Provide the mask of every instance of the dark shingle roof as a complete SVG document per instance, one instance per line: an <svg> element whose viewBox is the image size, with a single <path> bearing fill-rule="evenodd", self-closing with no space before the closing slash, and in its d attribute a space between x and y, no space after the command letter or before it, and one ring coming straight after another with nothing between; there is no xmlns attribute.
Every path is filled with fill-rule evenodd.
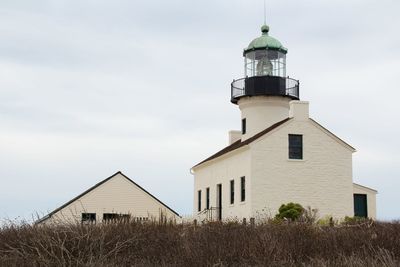
<svg viewBox="0 0 400 267"><path fill-rule="evenodd" d="M262 131L251 137L242 142L243 141L239 140L235 142L221 150L204 160L192 167L193 168L194 168L206 162L219 157L232 151L249 144L281 125L285 123L291 119L292 118L287 118L283 120L276 123Z"/></svg>

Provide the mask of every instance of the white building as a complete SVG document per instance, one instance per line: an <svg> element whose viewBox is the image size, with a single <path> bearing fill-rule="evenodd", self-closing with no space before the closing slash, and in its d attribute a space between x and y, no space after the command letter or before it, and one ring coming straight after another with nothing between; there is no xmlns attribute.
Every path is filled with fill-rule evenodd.
<svg viewBox="0 0 400 267"><path fill-rule="evenodd" d="M262 36L253 40L244 51L245 65L245 78L235 80L231 85L231 102L237 105L241 111L242 131L229 131L229 145L193 167L194 181L194 214L200 218L220 219L274 216L282 203L296 202L306 207L317 209L320 217L331 216L339 220L347 216L360 216L376 218L376 191L353 183L352 168L352 155L355 149L311 118L309 116L309 102L299 101L299 82L286 76L286 59L287 49L276 39L268 35L269 27L265 25L262 28Z"/></svg>
<svg viewBox="0 0 400 267"><path fill-rule="evenodd" d="M96 223L125 220L145 221L154 220L176 220L180 218L179 214L167 206L154 196L123 174L124 173L118 172L113 175L105 179L84 192L39 220L37 223L75 223L79 222L86 223Z"/></svg>

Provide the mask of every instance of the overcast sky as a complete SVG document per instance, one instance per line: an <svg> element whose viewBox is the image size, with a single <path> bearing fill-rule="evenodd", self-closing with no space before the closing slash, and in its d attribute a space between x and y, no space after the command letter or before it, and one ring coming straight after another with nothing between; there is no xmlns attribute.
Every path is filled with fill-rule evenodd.
<svg viewBox="0 0 400 267"><path fill-rule="evenodd" d="M230 81L243 76L242 50L254 38L259 36L263 18L263 0L143 1L99 1L65 0L31 1L1 0L0 8L0 218L29 218L33 213L46 214L115 172L121 171L182 215L192 213L193 179L189 168L228 144L228 131L241 127L238 107L230 103ZM327 1L267 0L267 18L271 35L277 38L289 49L287 74L301 81L301 99L310 101L310 116L356 148L353 160L354 181L378 190L378 219L400 219L400 140L399 107L400 87L400 0L343 0Z"/></svg>

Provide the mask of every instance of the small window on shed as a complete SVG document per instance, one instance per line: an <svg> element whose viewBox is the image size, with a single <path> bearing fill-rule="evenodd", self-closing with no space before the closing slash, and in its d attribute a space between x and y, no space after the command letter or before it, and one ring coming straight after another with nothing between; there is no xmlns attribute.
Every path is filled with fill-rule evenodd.
<svg viewBox="0 0 400 267"><path fill-rule="evenodd" d="M148 221L148 217L133 217L132 221L137 222L143 222Z"/></svg>
<svg viewBox="0 0 400 267"><path fill-rule="evenodd" d="M96 213L82 213L81 220L82 223L86 224L95 223L96 221Z"/></svg>
<svg viewBox="0 0 400 267"><path fill-rule="evenodd" d="M243 118L242 121L242 134L246 134L246 118Z"/></svg>
<svg viewBox="0 0 400 267"><path fill-rule="evenodd" d="M103 221L104 223L117 222L128 222L130 219L130 215L128 214L109 213L104 213L103 216Z"/></svg>
<svg viewBox="0 0 400 267"><path fill-rule="evenodd" d="M289 134L289 139L288 137L289 145L289 159L303 159L303 142L302 135L294 134Z"/></svg>

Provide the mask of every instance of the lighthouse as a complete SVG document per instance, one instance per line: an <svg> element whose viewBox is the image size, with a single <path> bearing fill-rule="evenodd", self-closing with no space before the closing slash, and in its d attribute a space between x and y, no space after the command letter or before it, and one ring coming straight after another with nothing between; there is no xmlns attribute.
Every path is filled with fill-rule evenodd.
<svg viewBox="0 0 400 267"><path fill-rule="evenodd" d="M242 127L242 135L241 140L244 141L255 134L279 121L288 117L289 113L289 102L292 100L299 100L299 81L286 76L286 58L288 51L280 42L269 34L269 26L263 25L261 28L261 36L254 39L250 43L243 51L244 63L244 77L233 81L231 84L231 102L239 106L241 113Z"/></svg>
<svg viewBox="0 0 400 267"><path fill-rule="evenodd" d="M299 81L287 76L286 65L288 50L282 43L270 35L270 28L264 24L261 28L261 35L250 42L243 52L244 62L244 76L231 82L231 102L239 107L241 114L241 131L229 131L229 144L191 168L191 172L194 176L193 206L194 216L200 220L258 219L270 218L275 215L282 204L294 202L318 211L318 216L322 218L328 216L339 220L349 216L376 218L376 190L353 183L352 164L352 154L357 151L351 146L309 116L309 101L300 101Z"/></svg>

